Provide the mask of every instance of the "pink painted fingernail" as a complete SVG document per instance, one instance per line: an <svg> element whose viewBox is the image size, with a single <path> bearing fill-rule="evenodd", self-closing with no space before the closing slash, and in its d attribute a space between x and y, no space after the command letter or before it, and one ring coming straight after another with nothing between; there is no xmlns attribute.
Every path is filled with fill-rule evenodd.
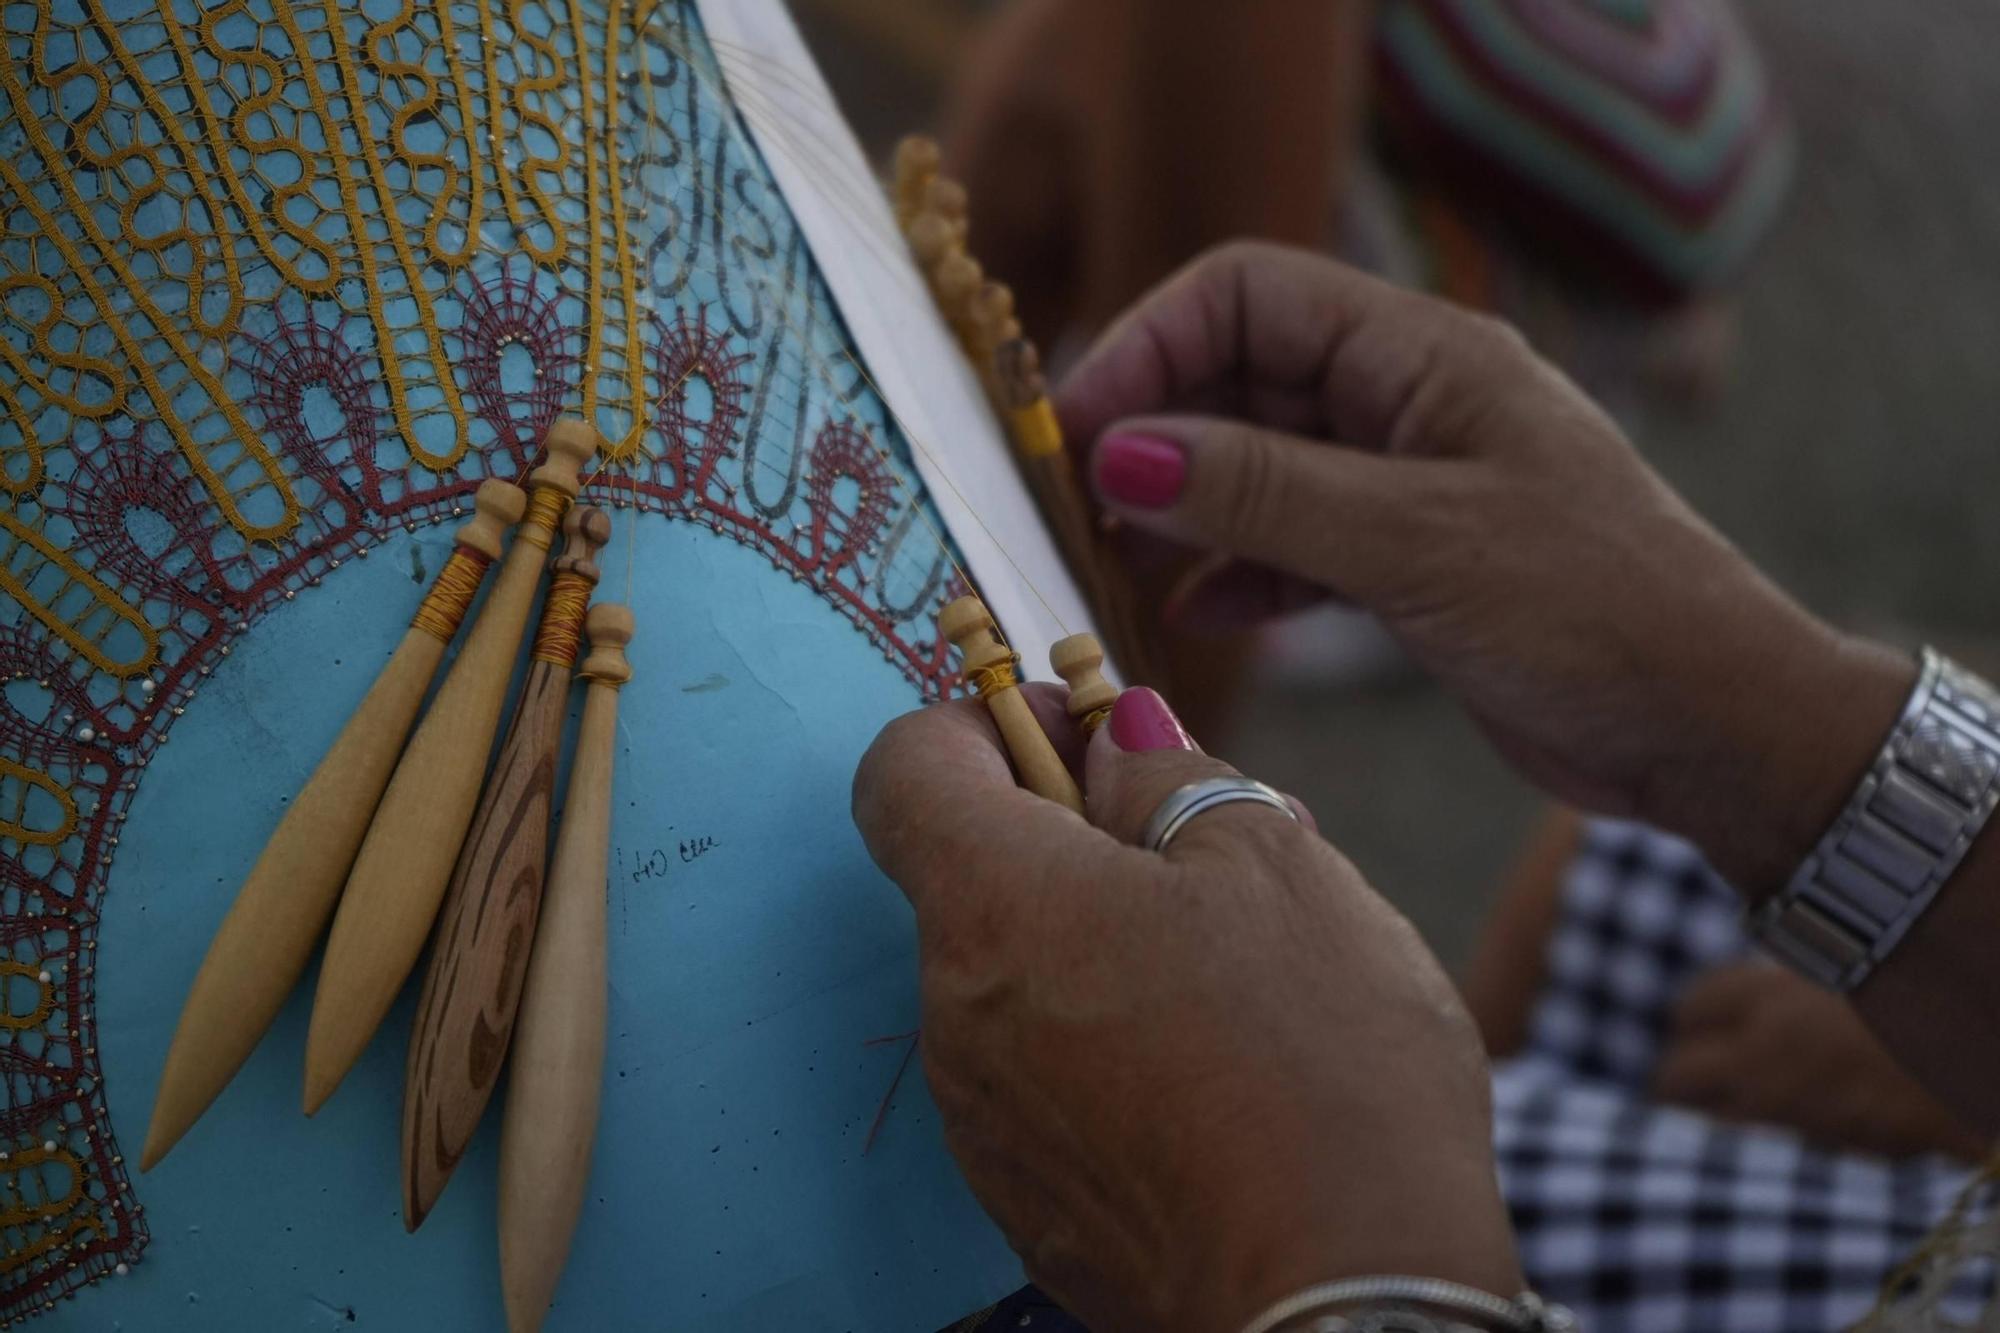
<svg viewBox="0 0 2000 1333"><path fill-rule="evenodd" d="M1175 749L1194 752L1199 748L1160 695L1150 688L1136 687L1123 691L1115 701L1109 721L1111 739L1122 751L1133 752Z"/></svg>
<svg viewBox="0 0 2000 1333"><path fill-rule="evenodd" d="M1133 434L1112 434L1101 440L1095 452L1095 476L1098 489L1108 499L1142 508L1159 510L1175 503L1183 488L1187 472L1185 452L1178 443L1156 437Z"/></svg>

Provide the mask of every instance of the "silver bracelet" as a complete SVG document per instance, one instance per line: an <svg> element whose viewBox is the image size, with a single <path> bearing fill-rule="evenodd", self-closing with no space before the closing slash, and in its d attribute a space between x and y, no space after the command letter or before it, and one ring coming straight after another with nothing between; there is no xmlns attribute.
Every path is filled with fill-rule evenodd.
<svg viewBox="0 0 2000 1333"><path fill-rule="evenodd" d="M1749 931L1770 952L1819 984L1844 992L1856 988L1891 951L1932 902L1986 824L2000 798L2000 692L1926 646L1919 679L1894 729L1852 798L1783 891L1750 912Z"/></svg>
<svg viewBox="0 0 2000 1333"><path fill-rule="evenodd" d="M1477 1327L1491 1333L1573 1333L1578 1327L1573 1315L1564 1307L1547 1304L1528 1291L1510 1301L1471 1287L1441 1279L1402 1275L1382 1275L1348 1278L1306 1288L1276 1303L1247 1324L1241 1333L1270 1333L1286 1323L1322 1311L1330 1312L1313 1326L1310 1333L1459 1333L1467 1326L1438 1320L1409 1306L1422 1306L1449 1316L1465 1316L1481 1321ZM1333 1314L1332 1308L1364 1305L1378 1308Z"/></svg>

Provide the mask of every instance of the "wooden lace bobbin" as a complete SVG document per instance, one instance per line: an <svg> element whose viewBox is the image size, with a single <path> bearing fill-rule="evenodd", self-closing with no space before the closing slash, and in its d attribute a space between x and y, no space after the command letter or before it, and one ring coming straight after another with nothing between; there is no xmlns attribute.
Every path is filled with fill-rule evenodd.
<svg viewBox="0 0 2000 1333"><path fill-rule="evenodd" d="M970 309L970 319L975 332L973 355L997 398L1001 386L999 354L1002 347L1022 338L1021 326L1015 314L1015 299L1010 288L1000 282L986 281L973 298Z"/></svg>
<svg viewBox="0 0 2000 1333"><path fill-rule="evenodd" d="M614 770L618 691L632 675L623 651L635 628L630 609L603 604L591 608L586 626L592 650L577 672L588 685L571 775L515 1029L500 1149L499 1232L503 1291L510 1329L517 1333L539 1328L556 1290L587 1187L598 1113L605 1043L608 847Z"/></svg>
<svg viewBox="0 0 2000 1333"><path fill-rule="evenodd" d="M938 617L939 631L960 650L962 670L991 713L1009 751L1023 787L1080 813L1083 809L1082 794L1017 686L1017 657L997 638L997 626L980 598L968 594L947 605Z"/></svg>
<svg viewBox="0 0 2000 1333"><path fill-rule="evenodd" d="M936 214L924 213L914 218L906 230L906 236L921 271L935 294L937 269L952 255L958 252L958 242L948 221Z"/></svg>
<svg viewBox="0 0 2000 1333"><path fill-rule="evenodd" d="M549 428L546 461L529 476L529 508L495 586L396 769L354 862L328 938L308 1034L303 1103L308 1115L316 1111L360 1056L422 951L473 815L508 685L552 538L579 488L579 470L599 447L600 435L581 419L563 418Z"/></svg>
<svg viewBox="0 0 2000 1333"><path fill-rule="evenodd" d="M482 483L474 497L475 516L457 533L453 553L434 581L412 625L269 839L216 933L187 996L163 1069L140 1167L148 1170L167 1153L234 1076L272 1022L311 958L439 664L490 564L499 557L505 532L521 520L528 498L517 486L497 479Z"/></svg>
<svg viewBox="0 0 2000 1333"><path fill-rule="evenodd" d="M1032 459L1064 454L1065 442L1041 368L1039 353L1031 341L1019 335L1017 325L1014 336L997 341L992 352L992 371L998 397L1018 452L1023 458Z"/></svg>
<svg viewBox="0 0 2000 1333"><path fill-rule="evenodd" d="M1067 446L1042 373L1038 352L1028 338L1016 337L1002 342L995 353L994 372L1000 401L1023 470L1062 553L1081 583L1129 679L1156 683L1162 680L1132 582L1109 534L1099 529L1076 461Z"/></svg>
<svg viewBox="0 0 2000 1333"><path fill-rule="evenodd" d="M1073 573L1077 576L1128 673L1141 680L1161 679L1131 581L1106 535L1100 531L1074 458L1067 451L1034 344L1023 335L1009 287L989 280L967 249L967 197L962 185L939 173L936 144L913 136L899 146L892 191L903 232L941 310L1003 417L1032 490Z"/></svg>
<svg viewBox="0 0 2000 1333"><path fill-rule="evenodd" d="M935 175L926 184L923 191L920 212L934 215L944 219L957 246L963 249L969 237L969 199L965 187L954 179L941 175Z"/></svg>
<svg viewBox="0 0 2000 1333"><path fill-rule="evenodd" d="M954 249L946 254L932 271L933 288L940 307L961 344L970 355L976 343L977 327L973 319L973 304L985 281L983 270L977 261L962 251Z"/></svg>
<svg viewBox="0 0 2000 1333"><path fill-rule="evenodd" d="M1105 548L1077 467L1066 449L1063 433L1048 394L1035 344L1018 335L998 343L993 360L996 395L1023 470L1066 561L1079 578L1101 621L1112 623L1121 618L1109 601L1116 596L1115 554Z"/></svg>
<svg viewBox="0 0 2000 1333"><path fill-rule="evenodd" d="M511 1036L543 889L552 795L573 670L590 594L600 578L595 557L611 536L610 518L600 509L578 506L563 521L567 545L557 561L526 675L492 776L488 779L448 887L411 1037L403 1114L402 1174L406 1228L413 1231L422 1223L455 1169L490 1099Z"/></svg>
<svg viewBox="0 0 2000 1333"><path fill-rule="evenodd" d="M1084 633L1069 636L1052 645L1050 652L1051 668L1069 687L1067 710L1086 736L1093 734L1108 718L1120 691L1100 673L1105 657L1101 644L1093 634Z"/></svg>
<svg viewBox="0 0 2000 1333"><path fill-rule="evenodd" d="M909 135L896 144L893 161L892 201L899 227L907 231L912 221L925 210L927 188L939 172L942 156L941 149L935 140L923 135Z"/></svg>

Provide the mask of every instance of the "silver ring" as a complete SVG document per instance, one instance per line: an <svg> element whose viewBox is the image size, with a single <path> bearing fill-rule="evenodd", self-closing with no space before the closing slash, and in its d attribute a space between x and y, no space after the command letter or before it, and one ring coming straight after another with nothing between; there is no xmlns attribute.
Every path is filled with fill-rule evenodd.
<svg viewBox="0 0 2000 1333"><path fill-rule="evenodd" d="M1178 788L1163 800L1148 819L1141 836L1140 845L1147 850L1164 853L1172 840L1186 824L1202 813L1233 802L1248 801L1271 806L1297 822L1297 814L1282 794L1267 784L1239 776L1221 776L1198 781Z"/></svg>

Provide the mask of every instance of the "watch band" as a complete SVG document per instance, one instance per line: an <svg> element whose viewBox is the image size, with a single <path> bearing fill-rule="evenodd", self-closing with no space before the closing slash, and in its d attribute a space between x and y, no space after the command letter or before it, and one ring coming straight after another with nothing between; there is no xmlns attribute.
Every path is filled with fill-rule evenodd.
<svg viewBox="0 0 2000 1333"><path fill-rule="evenodd" d="M1917 683L1891 735L1851 799L1784 890L1750 913L1750 931L1768 951L1822 985L1845 992L1859 985L1925 911L1985 825L2000 794L2000 692L1926 646Z"/></svg>

